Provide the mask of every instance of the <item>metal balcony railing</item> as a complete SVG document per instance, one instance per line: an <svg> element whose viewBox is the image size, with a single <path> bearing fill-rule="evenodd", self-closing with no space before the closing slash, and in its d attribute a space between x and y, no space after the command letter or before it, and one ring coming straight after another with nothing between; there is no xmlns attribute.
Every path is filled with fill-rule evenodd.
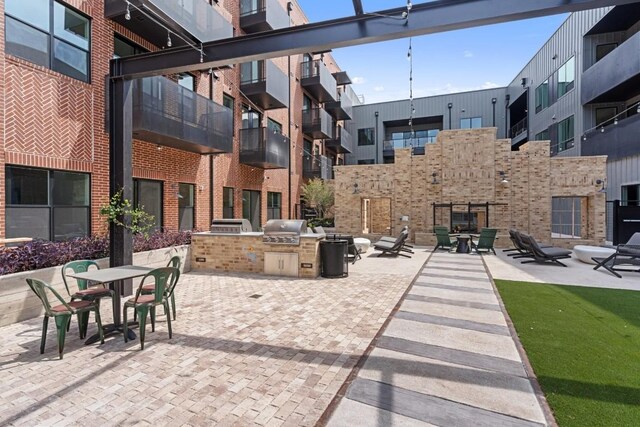
<svg viewBox="0 0 640 427"><path fill-rule="evenodd" d="M289 167L289 148L290 142L289 138L276 131L263 127L260 128L250 128L240 129L240 163L264 169L280 169Z"/></svg>

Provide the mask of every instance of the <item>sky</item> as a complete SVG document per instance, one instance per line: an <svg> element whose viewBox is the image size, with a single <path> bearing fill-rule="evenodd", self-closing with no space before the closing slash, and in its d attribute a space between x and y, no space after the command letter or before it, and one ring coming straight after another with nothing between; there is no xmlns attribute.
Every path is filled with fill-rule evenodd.
<svg viewBox="0 0 640 427"><path fill-rule="evenodd" d="M527 20L421 36L412 38L413 76L413 98L505 86L511 82L527 63L558 28L568 15L563 14ZM409 62L407 58L409 39L401 39L393 41L363 45L333 50L332 54L341 69L347 72L353 82L352 87L357 94L364 96L364 101L368 104L409 98ZM296 0L311 22L315 22L354 15L352 0ZM373 12L405 6L407 0L362 0L364 12ZM425 2L420 0L414 0L414 4Z"/></svg>

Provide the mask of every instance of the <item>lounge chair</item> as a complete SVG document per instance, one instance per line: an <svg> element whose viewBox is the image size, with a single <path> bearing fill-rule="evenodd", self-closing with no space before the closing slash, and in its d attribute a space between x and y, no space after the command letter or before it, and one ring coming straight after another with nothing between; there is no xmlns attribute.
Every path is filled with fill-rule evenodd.
<svg viewBox="0 0 640 427"><path fill-rule="evenodd" d="M520 234L521 241L530 254L533 259L522 261L522 263L530 263L534 262L543 263L550 262L565 267L567 266L558 260L561 259L571 258L572 251L563 248L553 247L548 247L544 248L539 245L533 237L522 234Z"/></svg>
<svg viewBox="0 0 640 427"><path fill-rule="evenodd" d="M636 232L629 240L626 244L619 244L616 248L616 252L606 258L591 258L597 265L593 268L596 270L601 267L602 267L619 278L623 277L616 271L640 272L640 269L630 269L616 268L616 265L627 265L640 266L640 232Z"/></svg>
<svg viewBox="0 0 640 427"><path fill-rule="evenodd" d="M516 230L512 229L509 232L510 238L515 248L504 251L516 251L518 252L507 255L515 258L530 258L534 256L529 249L522 241L522 236L523 234ZM541 244L537 244L541 248L550 248L553 246Z"/></svg>
<svg viewBox="0 0 640 427"><path fill-rule="evenodd" d="M395 256L399 255L405 257L410 258L411 256L403 253L403 246L405 242L408 237L408 231L403 231L394 243L384 241L380 241L373 245L374 250L378 250L382 252L378 256L386 255L387 254Z"/></svg>
<svg viewBox="0 0 640 427"><path fill-rule="evenodd" d="M378 241L376 244L379 242L383 242L394 243L398 239L391 236L382 236ZM405 242L401 250L402 250L409 253L414 253L412 249L413 247L414 246L409 244ZM408 233L409 229L408 226L404 226L401 232L401 233L406 231Z"/></svg>
<svg viewBox="0 0 640 427"><path fill-rule="evenodd" d="M438 249L444 249L450 251L457 246L457 239L452 239L449 235L447 227L434 227L434 231L437 239L437 243L433 250L434 253Z"/></svg>
<svg viewBox="0 0 640 427"><path fill-rule="evenodd" d="M495 254L494 244L496 237L497 229L489 228L483 228L478 238L478 242L474 244L473 238L474 236L472 234L470 240L471 248L476 250L477 254L482 251L486 251L488 254L490 250Z"/></svg>

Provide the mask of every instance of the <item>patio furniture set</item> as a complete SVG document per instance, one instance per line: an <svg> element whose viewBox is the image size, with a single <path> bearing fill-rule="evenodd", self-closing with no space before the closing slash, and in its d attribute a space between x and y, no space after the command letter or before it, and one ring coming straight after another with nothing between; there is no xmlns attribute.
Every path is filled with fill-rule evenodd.
<svg viewBox="0 0 640 427"><path fill-rule="evenodd" d="M496 239L497 229L491 228L483 228L479 234L469 234L449 233L447 227L441 226L434 226L434 231L437 241L436 245L433 250L434 252L439 249L450 251L454 250L458 253L470 253L474 249L476 253L487 252L492 252L495 254L494 244ZM477 238L477 242L473 241Z"/></svg>
<svg viewBox="0 0 640 427"><path fill-rule="evenodd" d="M45 310L40 349L40 354L44 353L49 318L54 317L56 324L59 359L63 358L65 338L70 326L71 316L76 315L78 319L80 339L86 338L89 314L94 313L98 332L86 340L85 344L91 344L97 341L104 343L105 336L117 333L123 333L125 342L136 337L129 327L139 324L141 349L144 349L146 319L150 315L153 333L155 328L156 307L162 305L167 319L169 338L172 338L171 321L171 313L176 319L176 308L174 291L180 275L180 257L173 256L166 267L152 268L132 265L101 269L95 261L83 260L69 262L62 267L62 278L70 300L66 301L51 285L38 279L26 278L27 283L42 303ZM124 280L143 277L133 297L124 302L122 322L120 314ZM100 314L100 300L108 297L112 299L113 313L113 324L103 326ZM134 322L127 322L127 309L134 309ZM71 291L71 279L75 279L77 290Z"/></svg>

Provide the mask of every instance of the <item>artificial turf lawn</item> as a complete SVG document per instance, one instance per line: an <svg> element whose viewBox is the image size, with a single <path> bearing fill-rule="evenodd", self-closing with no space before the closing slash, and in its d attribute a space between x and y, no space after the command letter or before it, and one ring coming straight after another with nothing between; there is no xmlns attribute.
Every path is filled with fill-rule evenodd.
<svg viewBox="0 0 640 427"><path fill-rule="evenodd" d="M560 426L640 426L640 292L632 291L494 280L541 386Z"/></svg>

